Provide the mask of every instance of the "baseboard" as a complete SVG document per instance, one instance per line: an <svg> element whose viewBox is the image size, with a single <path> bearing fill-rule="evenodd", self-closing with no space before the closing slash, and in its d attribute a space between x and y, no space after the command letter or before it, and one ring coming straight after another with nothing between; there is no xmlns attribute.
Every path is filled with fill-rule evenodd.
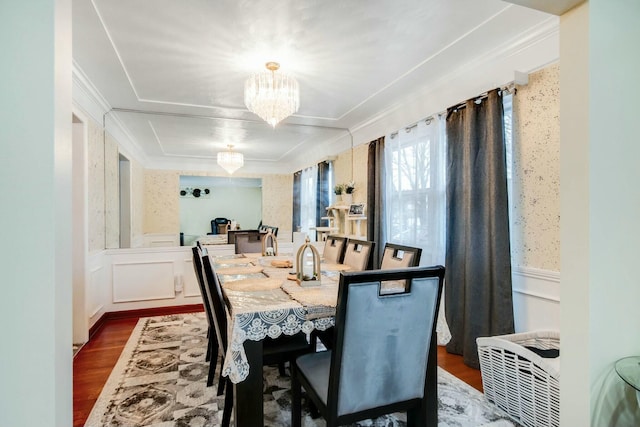
<svg viewBox="0 0 640 427"><path fill-rule="evenodd" d="M202 304L189 304L191 305L170 306L128 310L112 312L105 312L94 324L89 331L89 340L102 328L107 321L111 320L133 318L149 317L167 315L188 313L205 311Z"/></svg>

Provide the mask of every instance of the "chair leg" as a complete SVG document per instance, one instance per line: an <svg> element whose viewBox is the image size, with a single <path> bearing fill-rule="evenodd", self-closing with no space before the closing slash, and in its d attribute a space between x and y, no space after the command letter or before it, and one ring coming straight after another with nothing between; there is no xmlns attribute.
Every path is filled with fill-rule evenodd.
<svg viewBox="0 0 640 427"><path fill-rule="evenodd" d="M205 359L205 361L210 362L211 357L211 353L212 341L210 337L211 329L212 328L208 327L207 334L208 345L207 346L207 351Z"/></svg>
<svg viewBox="0 0 640 427"><path fill-rule="evenodd" d="M285 365L285 363L284 362L280 362L278 365L279 373L282 377L286 376Z"/></svg>
<svg viewBox="0 0 640 427"><path fill-rule="evenodd" d="M225 385L227 381L227 379L223 377L222 367L224 363L223 364L223 359L221 362L221 366L219 378L217 394L219 396L223 394L224 393Z"/></svg>
<svg viewBox="0 0 640 427"><path fill-rule="evenodd" d="M292 408L291 411L291 427L301 427L301 385L297 377L297 370L294 363L290 365L291 375Z"/></svg>
<svg viewBox="0 0 640 427"><path fill-rule="evenodd" d="M233 386L230 381L227 379L223 382L228 382L227 387L227 391L225 397L224 407L223 412L223 417L221 427L229 427L233 406Z"/></svg>
<svg viewBox="0 0 640 427"><path fill-rule="evenodd" d="M209 362L209 367L207 381L207 387L212 387L215 376L215 373L217 365L217 359L211 359Z"/></svg>

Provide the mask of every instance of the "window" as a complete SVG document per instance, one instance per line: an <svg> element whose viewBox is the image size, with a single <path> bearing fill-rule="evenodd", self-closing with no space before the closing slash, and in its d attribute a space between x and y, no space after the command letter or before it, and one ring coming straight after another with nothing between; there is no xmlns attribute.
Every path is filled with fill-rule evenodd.
<svg viewBox="0 0 640 427"><path fill-rule="evenodd" d="M446 125L444 116L424 121L390 135L386 138L385 152L386 164L386 216L385 220L387 241L422 248L421 265L444 264L445 254L446 212ZM510 217L513 207L512 186L512 128L513 118L511 93L503 96L506 162Z"/></svg>
<svg viewBox="0 0 640 427"><path fill-rule="evenodd" d="M444 118L432 118L392 134L387 139L385 158L386 182L386 235L389 242L419 247L423 249L421 265L444 263L445 203L444 157L445 153L444 134Z"/></svg>
<svg viewBox="0 0 640 427"><path fill-rule="evenodd" d="M316 227L316 210L317 188L317 166L313 166L303 170L301 175L300 192L300 231L305 232L310 236L314 235L309 228Z"/></svg>

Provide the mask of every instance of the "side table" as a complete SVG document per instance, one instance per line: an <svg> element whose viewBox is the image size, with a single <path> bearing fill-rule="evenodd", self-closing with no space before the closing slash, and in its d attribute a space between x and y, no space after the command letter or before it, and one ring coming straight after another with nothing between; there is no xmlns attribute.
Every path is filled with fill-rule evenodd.
<svg viewBox="0 0 640 427"><path fill-rule="evenodd" d="M638 405L640 405L640 356L631 356L618 360L615 364L615 370L622 380L635 389Z"/></svg>

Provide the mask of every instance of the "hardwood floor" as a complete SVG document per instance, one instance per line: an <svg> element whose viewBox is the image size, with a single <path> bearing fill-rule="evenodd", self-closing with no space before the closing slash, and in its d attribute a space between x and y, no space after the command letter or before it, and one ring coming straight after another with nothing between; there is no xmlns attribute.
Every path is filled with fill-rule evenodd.
<svg viewBox="0 0 640 427"><path fill-rule="evenodd" d="M74 427L82 427L120 355L130 335L138 321L138 317L105 320L103 325L95 334L89 342L83 346L74 359L73 366L73 409ZM467 367L463 362L461 356L448 354L443 347L438 347L438 365L475 388L482 391L482 384L480 371ZM171 313L176 313L175 309Z"/></svg>

